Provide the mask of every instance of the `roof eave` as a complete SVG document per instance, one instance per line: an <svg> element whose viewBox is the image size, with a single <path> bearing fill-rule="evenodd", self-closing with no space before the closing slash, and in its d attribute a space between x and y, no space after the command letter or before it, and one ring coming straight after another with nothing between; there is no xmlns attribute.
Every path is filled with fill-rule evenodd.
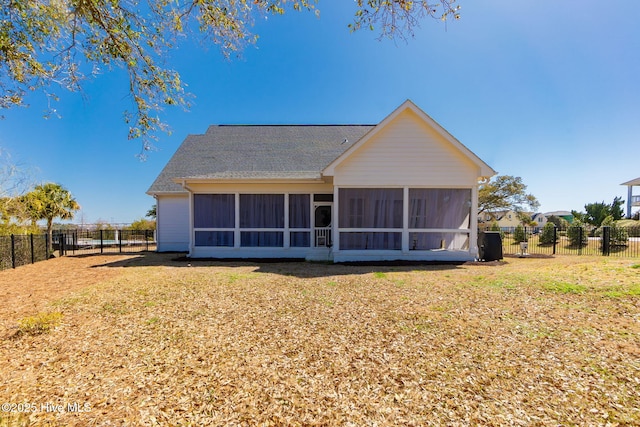
<svg viewBox="0 0 640 427"><path fill-rule="evenodd" d="M177 178L173 179L174 182L181 185L196 184L239 184L245 183L276 184L288 184L311 183L324 183L327 181L319 177L315 178Z"/></svg>
<svg viewBox="0 0 640 427"><path fill-rule="evenodd" d="M640 177L623 183L619 185L632 186L640 186Z"/></svg>

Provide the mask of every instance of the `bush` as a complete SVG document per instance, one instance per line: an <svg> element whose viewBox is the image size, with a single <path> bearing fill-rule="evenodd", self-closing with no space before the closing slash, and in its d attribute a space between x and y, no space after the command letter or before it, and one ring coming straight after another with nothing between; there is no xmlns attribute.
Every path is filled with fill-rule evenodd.
<svg viewBox="0 0 640 427"><path fill-rule="evenodd" d="M580 220L576 219L573 224L573 225L568 228L567 232L567 236L569 240L569 245L573 247L578 247L587 246L588 242L588 232L585 228L583 223Z"/></svg>
<svg viewBox="0 0 640 427"><path fill-rule="evenodd" d="M19 321L18 334L37 335L47 333L59 324L62 318L62 313L58 312L54 312L50 313L40 313L35 316L24 318Z"/></svg>
<svg viewBox="0 0 640 427"><path fill-rule="evenodd" d="M521 225L519 225L515 228L513 237L515 243L526 242L527 240L527 236L524 227Z"/></svg>
<svg viewBox="0 0 640 427"><path fill-rule="evenodd" d="M620 227L615 226L615 222L612 216L607 216L603 222L602 227L610 227L610 245L614 247L627 246L629 238L629 234L626 228Z"/></svg>
<svg viewBox="0 0 640 427"><path fill-rule="evenodd" d="M555 224L551 222L547 222L543 228L539 240L539 244L544 245L552 244L557 242L556 229Z"/></svg>
<svg viewBox="0 0 640 427"><path fill-rule="evenodd" d="M504 233L501 228L497 221L494 221L491 225L489 231L501 232L500 233L501 239L504 239Z"/></svg>

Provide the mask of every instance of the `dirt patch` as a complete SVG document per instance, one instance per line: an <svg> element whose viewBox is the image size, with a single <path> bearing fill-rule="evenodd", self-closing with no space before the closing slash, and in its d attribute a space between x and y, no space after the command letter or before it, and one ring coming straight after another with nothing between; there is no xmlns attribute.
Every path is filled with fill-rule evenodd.
<svg viewBox="0 0 640 427"><path fill-rule="evenodd" d="M120 274L122 270L106 267L115 263L122 263L134 260L140 256L134 255L94 255L77 257L61 257L0 272L0 290L3 296L3 301L0 307L0 337L14 329L17 319L36 314L45 308L47 304L88 286L107 280Z"/></svg>

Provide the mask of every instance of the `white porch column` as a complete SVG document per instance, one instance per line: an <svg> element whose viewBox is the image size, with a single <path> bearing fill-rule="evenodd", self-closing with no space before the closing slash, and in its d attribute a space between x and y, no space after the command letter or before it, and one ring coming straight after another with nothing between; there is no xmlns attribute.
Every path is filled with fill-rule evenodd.
<svg viewBox="0 0 640 427"><path fill-rule="evenodd" d="M476 185L471 188L471 194L472 198L471 202L470 223L470 240L469 245L470 255L474 256L474 258L477 258L479 254L478 245L477 246L478 240L478 189L479 185Z"/></svg>
<svg viewBox="0 0 640 427"><path fill-rule="evenodd" d="M402 244L401 248L403 253L409 253L409 230L408 232L409 224L409 187L405 186L403 189L403 227L401 244Z"/></svg>
<svg viewBox="0 0 640 427"><path fill-rule="evenodd" d="M338 187L334 184L334 196L332 218L332 231L331 229L332 237L332 248L333 252L339 252L340 248L339 243L339 235L338 230L339 226L339 191Z"/></svg>
<svg viewBox="0 0 640 427"><path fill-rule="evenodd" d="M290 248L290 241L289 214L289 193L284 193L284 223L283 248Z"/></svg>
<svg viewBox="0 0 640 427"><path fill-rule="evenodd" d="M239 248L240 246L241 235L240 230L240 204L239 193L234 193L235 203L235 218L234 229L234 248Z"/></svg>
<svg viewBox="0 0 640 427"><path fill-rule="evenodd" d="M184 189L188 191L189 202L188 203L188 223L189 231L188 256L192 255L194 251L195 243L194 217L194 199L192 190L188 186L184 180L182 185Z"/></svg>

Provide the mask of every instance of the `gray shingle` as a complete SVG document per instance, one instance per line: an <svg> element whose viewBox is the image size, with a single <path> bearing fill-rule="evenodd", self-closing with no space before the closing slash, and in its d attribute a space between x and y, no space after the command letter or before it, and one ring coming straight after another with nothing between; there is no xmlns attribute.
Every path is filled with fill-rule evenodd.
<svg viewBox="0 0 640 427"><path fill-rule="evenodd" d="M248 178L263 179L276 179L319 178L322 170L374 127L374 125L221 125L209 127L204 135L189 135L181 145L149 189L147 193L182 192L181 186L172 181L177 178L242 179Z"/></svg>

